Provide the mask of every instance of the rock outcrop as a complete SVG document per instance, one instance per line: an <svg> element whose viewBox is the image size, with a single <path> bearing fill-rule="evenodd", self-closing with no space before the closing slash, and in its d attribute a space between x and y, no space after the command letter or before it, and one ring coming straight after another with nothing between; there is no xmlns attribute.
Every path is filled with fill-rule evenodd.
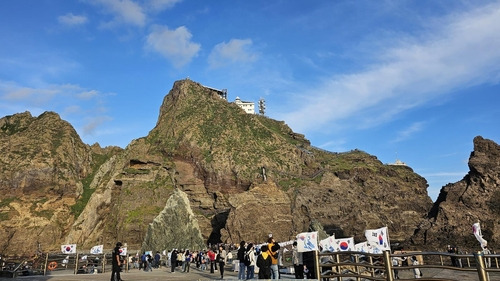
<svg viewBox="0 0 500 281"><path fill-rule="evenodd" d="M73 127L67 122L60 119L59 115L53 112L46 112L37 117L33 117L28 112L0 118L0 253L24 253L28 251L32 252L42 247L47 248L62 243L75 218L79 215L92 191L88 187L88 182L93 175L93 171L105 161L108 153L112 154L116 151L110 148L106 150L101 148L97 145L91 147L83 143Z"/></svg>
<svg viewBox="0 0 500 281"><path fill-rule="evenodd" d="M423 222L417 229L415 234L411 239L414 244L436 249L445 245L453 245L466 250L481 250L480 245L472 233L472 223L480 222L483 236L490 244L495 245L499 242L500 234L499 220L500 210L500 146L494 142L478 136L474 138L474 150L469 157L469 173L459 182L447 185L442 188L438 197L428 215L428 219Z"/></svg>
<svg viewBox="0 0 500 281"><path fill-rule="evenodd" d="M180 249L202 249L206 246L202 237L198 222L191 208L187 194L177 188L167 201L165 207L149 226L142 247L144 249L165 249L166 245L176 245Z"/></svg>

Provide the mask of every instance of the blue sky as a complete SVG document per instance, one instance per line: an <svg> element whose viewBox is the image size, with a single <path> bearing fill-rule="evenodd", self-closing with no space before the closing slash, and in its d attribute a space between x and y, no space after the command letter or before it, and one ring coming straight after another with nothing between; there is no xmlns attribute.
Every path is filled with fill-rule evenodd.
<svg viewBox="0 0 500 281"><path fill-rule="evenodd" d="M131 140L145 136L155 126L161 103L175 81L188 77L207 86L228 90L228 100L233 101L237 95L243 100L256 102L261 98L266 100L268 117L286 122L294 131L305 134L314 146L337 152L359 149L376 156L385 164L400 159L429 181L429 195L435 200L442 185L460 180L468 172L467 161L473 146L473 138L478 135L499 143L500 97L500 1L464 1L449 0L435 1L301 1L297 0L267 1L113 0L19 0L0 2L0 117L30 110L34 117L46 111L55 111L72 124L85 142L125 147Z"/></svg>

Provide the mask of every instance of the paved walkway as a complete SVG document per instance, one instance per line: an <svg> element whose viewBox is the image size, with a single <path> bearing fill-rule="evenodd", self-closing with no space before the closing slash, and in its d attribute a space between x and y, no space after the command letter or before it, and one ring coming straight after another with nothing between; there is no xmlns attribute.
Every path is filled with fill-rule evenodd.
<svg viewBox="0 0 500 281"><path fill-rule="evenodd" d="M178 271L172 273L164 267L160 269L155 269L151 272L146 272L135 269L122 273L122 279L126 281L142 281L146 280L150 281L179 280L221 280L219 271L212 274L208 271L202 271L192 268L189 273L185 273ZM12 280L49 281L105 281L110 280L110 276L111 272L96 274L81 274L75 275L69 271L60 271L52 272L46 276L20 276L14 279L10 278L0 278L1 281ZM424 278L440 278L455 281L479 281L477 273L473 272L463 272L430 268L428 269L423 269ZM237 272L233 272L229 266L224 275L224 280L237 280ZM404 270L399 273L400 279L409 279L413 277L410 271ZM490 276L490 281L500 281L500 273L492 273ZM292 280L294 276L288 275L282 275L282 280ZM343 281L349 280L347 277Z"/></svg>

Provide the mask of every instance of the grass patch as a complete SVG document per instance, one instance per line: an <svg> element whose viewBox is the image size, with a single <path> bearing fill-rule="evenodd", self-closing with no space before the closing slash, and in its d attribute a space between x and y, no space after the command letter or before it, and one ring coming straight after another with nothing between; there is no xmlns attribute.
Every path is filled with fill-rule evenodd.
<svg viewBox="0 0 500 281"><path fill-rule="evenodd" d="M32 213L36 216L45 218L49 220L51 219L54 214L54 211L52 210L44 210L40 211L35 211Z"/></svg>
<svg viewBox="0 0 500 281"><path fill-rule="evenodd" d="M18 198L16 197L9 197L11 198L6 198L0 201L0 208L5 207L10 205L10 203L16 200L18 200Z"/></svg>
<svg viewBox="0 0 500 281"><path fill-rule="evenodd" d="M76 202L71 208L71 213L74 215L75 219L79 216L87 204L95 189L91 188L90 185L98 170L101 165L105 163L112 155L93 154L94 164L92 167L92 172L87 177L82 180L83 187L83 191L82 195L78 198Z"/></svg>

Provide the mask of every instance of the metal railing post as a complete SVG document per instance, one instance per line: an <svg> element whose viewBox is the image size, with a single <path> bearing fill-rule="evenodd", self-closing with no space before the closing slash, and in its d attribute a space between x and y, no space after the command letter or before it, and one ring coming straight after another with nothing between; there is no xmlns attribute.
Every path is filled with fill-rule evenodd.
<svg viewBox="0 0 500 281"><path fill-rule="evenodd" d="M43 274L45 277L46 273L48 264L48 259L49 253L47 253L46 256L44 266Z"/></svg>
<svg viewBox="0 0 500 281"><path fill-rule="evenodd" d="M360 270L358 265L359 263L359 255L356 254L355 256L356 268L355 266L357 275L361 274L360 273ZM356 276L356 281L360 281L361 280L359 276L357 278Z"/></svg>
<svg viewBox="0 0 500 281"><path fill-rule="evenodd" d="M476 261L477 272L478 270L479 281L489 281L489 279L487 276L484 259L484 255L482 252L478 252L473 255L475 256L477 263Z"/></svg>
<svg viewBox="0 0 500 281"><path fill-rule="evenodd" d="M337 264L339 263L340 263L340 257L338 253L337 255L336 253L335 258ZM337 273L340 274L341 274L341 270L339 266L337 265L336 268ZM338 281L342 281L342 278L341 277L337 277L337 279Z"/></svg>
<svg viewBox="0 0 500 281"><path fill-rule="evenodd" d="M370 254L369 258L369 262L371 266L372 266L370 270L371 274L371 277L375 277L375 271L373 267L373 258Z"/></svg>
<svg viewBox="0 0 500 281"><path fill-rule="evenodd" d="M317 280L321 280L320 276L321 276L319 260L319 254L318 256L319 251L314 251L315 270L316 274Z"/></svg>
<svg viewBox="0 0 500 281"><path fill-rule="evenodd" d="M389 250L385 250L383 253L383 257L386 273L387 279L385 280L389 281L393 281L394 280L394 276L392 268L392 262L390 256L390 252Z"/></svg>

